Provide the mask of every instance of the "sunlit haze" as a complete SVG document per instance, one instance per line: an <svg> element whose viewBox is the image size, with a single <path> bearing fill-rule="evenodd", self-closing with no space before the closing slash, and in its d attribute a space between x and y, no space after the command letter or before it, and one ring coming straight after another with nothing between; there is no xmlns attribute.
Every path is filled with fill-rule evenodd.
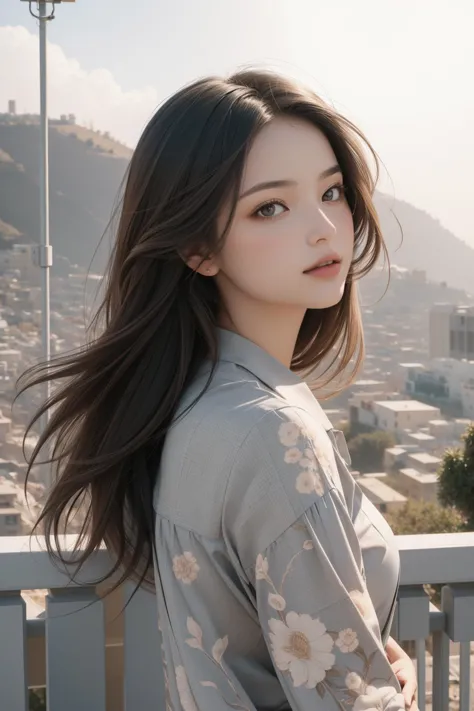
<svg viewBox="0 0 474 711"><path fill-rule="evenodd" d="M381 189L428 211L461 238L474 246L474 225L469 167L474 161L474 92L472 88L474 5L468 0L455 0L450 3L433 0L401 0L317 3L306 0L246 0L222 2L215 0L164 2L142 0L134 6L124 0L82 0L58 6L56 19L49 26L49 66L50 116L73 112L80 122L111 133L132 147L155 107L179 86L201 75L226 72L244 64L268 64L303 78L364 130L382 158L390 178L382 176ZM29 15L27 3L12 0L0 9L0 111L6 111L8 99L17 99L17 111L35 112L39 111L37 22Z"/></svg>

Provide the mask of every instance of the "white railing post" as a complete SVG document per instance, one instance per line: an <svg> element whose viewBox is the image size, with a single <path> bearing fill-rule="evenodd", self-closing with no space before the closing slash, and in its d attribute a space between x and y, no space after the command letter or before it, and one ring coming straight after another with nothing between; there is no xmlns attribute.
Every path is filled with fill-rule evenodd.
<svg viewBox="0 0 474 711"><path fill-rule="evenodd" d="M165 710L165 693L164 676L162 666L161 635L158 628L157 604L155 595L143 589L139 590L134 594L134 584L128 584L125 596L128 602L125 609L124 646L124 711L135 711L139 709L144 711Z"/></svg>
<svg viewBox="0 0 474 711"><path fill-rule="evenodd" d="M430 633L430 604L429 597L423 588L419 586L407 586L400 588L398 601L392 629L393 636L400 641L415 641L417 650L418 700L419 711L425 711L426 701L426 651L425 641Z"/></svg>
<svg viewBox="0 0 474 711"><path fill-rule="evenodd" d="M87 709L95 711L106 711L105 635L104 611L102 602L93 588L83 588L77 587L51 591L47 597L46 614L46 660L48 711L83 711Z"/></svg>
<svg viewBox="0 0 474 711"><path fill-rule="evenodd" d="M442 600L442 608L446 616L446 631L452 641L460 644L459 667L460 702L459 711L470 711L470 693L471 689L470 670L470 644L474 637L474 584L465 584L457 585L451 584L443 587Z"/></svg>
<svg viewBox="0 0 474 711"><path fill-rule="evenodd" d="M106 667L104 662L106 643L103 603L96 591L94 582L105 577L113 562L105 549L99 550L79 571L72 582L68 571L50 560L42 538L0 538L0 711L24 711L27 707L27 680L40 685L48 684L49 711L105 710ZM461 711L467 711L470 699L469 660L470 641L474 640L474 533L407 536L397 537L401 559L401 585L399 606L392 634L402 640L415 640L420 691L419 700L420 711L424 711L426 682L425 669L425 639L433 633L433 711L446 711L449 707L449 637L460 644L459 674ZM163 676L155 597L141 589L127 607L123 618L124 630L114 636L112 648L123 646L124 671L122 675L122 650L114 654L114 694L108 697L109 711L119 711L123 700L127 709L145 711L160 709L163 704ZM25 604L21 592L35 589L50 590L45 611L38 617L36 606L27 601L28 620L26 624ZM429 629L427 597L422 587L427 584L443 584L447 581L451 584L443 591L442 612L429 605ZM42 661L28 672L26 660L26 634L31 642L35 642ZM63 548L73 550L77 537L66 536ZM47 670L45 679L43 641L46 635ZM453 658L451 666L454 674L457 660Z"/></svg>
<svg viewBox="0 0 474 711"><path fill-rule="evenodd" d="M27 680L26 657L26 624L25 603L19 592L2 592L0 597L0 708L10 711L27 711Z"/></svg>

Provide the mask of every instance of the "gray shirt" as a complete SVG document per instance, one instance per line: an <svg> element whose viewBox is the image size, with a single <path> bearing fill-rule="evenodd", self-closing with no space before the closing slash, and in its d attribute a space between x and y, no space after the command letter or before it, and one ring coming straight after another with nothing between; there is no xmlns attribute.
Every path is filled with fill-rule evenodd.
<svg viewBox="0 0 474 711"><path fill-rule="evenodd" d="M246 711L376 711L399 711L405 708L400 689L384 653L399 577L399 559L394 537L386 521L362 493L347 468L348 457L343 434L336 432L306 383L252 342L228 331L220 330L220 359L209 388L193 407L189 408L206 384L210 370L207 364L182 398L180 413L167 435L155 494L157 563L155 571L168 711L219 711L230 708Z"/></svg>

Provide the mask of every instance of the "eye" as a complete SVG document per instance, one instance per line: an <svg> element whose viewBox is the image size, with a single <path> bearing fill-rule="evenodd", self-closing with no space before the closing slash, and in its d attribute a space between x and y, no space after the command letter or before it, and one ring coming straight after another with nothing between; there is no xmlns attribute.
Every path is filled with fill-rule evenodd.
<svg viewBox="0 0 474 711"><path fill-rule="evenodd" d="M273 218L278 216L288 209L282 203L275 201L270 201L260 206L253 214L254 216L266 219Z"/></svg>
<svg viewBox="0 0 474 711"><path fill-rule="evenodd" d="M332 187L323 195L323 201L329 194L330 198L325 201L333 202L337 202L341 201L344 197L346 188L343 184L338 184Z"/></svg>

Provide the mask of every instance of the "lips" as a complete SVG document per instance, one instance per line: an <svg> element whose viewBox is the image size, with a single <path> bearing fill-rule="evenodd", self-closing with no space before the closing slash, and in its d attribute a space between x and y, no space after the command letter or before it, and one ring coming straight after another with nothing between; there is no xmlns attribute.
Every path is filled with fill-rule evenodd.
<svg viewBox="0 0 474 711"><path fill-rule="evenodd" d="M304 271L304 273L308 273L320 268L333 265L334 264L338 264L341 262L341 258L335 254L331 254L324 257L314 264L311 267Z"/></svg>

